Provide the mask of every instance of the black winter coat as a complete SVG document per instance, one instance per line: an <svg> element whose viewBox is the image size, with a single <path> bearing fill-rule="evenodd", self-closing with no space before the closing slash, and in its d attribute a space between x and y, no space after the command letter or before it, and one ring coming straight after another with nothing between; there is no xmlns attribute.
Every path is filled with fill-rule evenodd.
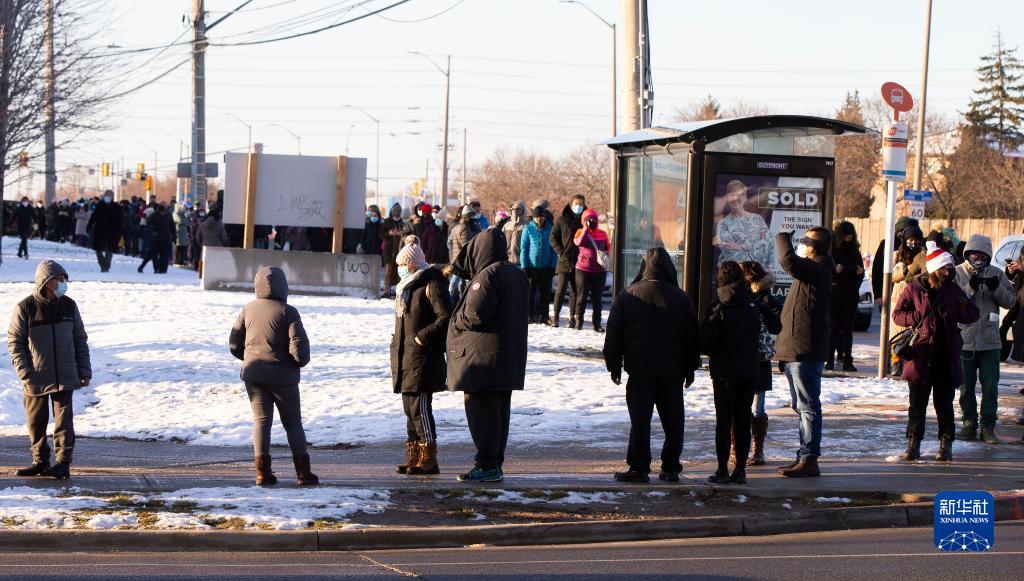
<svg viewBox="0 0 1024 581"><path fill-rule="evenodd" d="M686 293L678 287L676 272L670 257L663 248L650 249L644 257L639 278L615 298L608 318L603 353L607 368L612 373L618 374L624 368L632 376L676 376L682 378L689 378L700 365L698 338L698 322L692 301Z"/></svg>
<svg viewBox="0 0 1024 581"><path fill-rule="evenodd" d="M390 350L393 389L395 393L418 393L444 391L446 379L445 346L447 330L451 313L450 298L447 281L438 268L428 267L404 292L408 294L406 301L406 314L395 317L395 329Z"/></svg>
<svg viewBox="0 0 1024 581"><path fill-rule="evenodd" d="M94 250L116 250L122 236L123 219L121 206L112 202L108 203L101 201L96 207L89 219L88 227L92 229Z"/></svg>
<svg viewBox="0 0 1024 581"><path fill-rule="evenodd" d="M859 299L861 284L864 278L863 261L859 249L859 245L841 244L835 246L832 257L836 265L843 265L843 272L833 272L832 300L843 305L848 305L852 304L854 309Z"/></svg>
<svg viewBox="0 0 1024 581"><path fill-rule="evenodd" d="M829 256L817 256L812 259L798 257L792 246L792 233L779 233L776 238L776 255L782 268L794 278L784 305L782 315L782 330L776 341L777 360L786 362L807 361L826 361L828 354L833 262Z"/></svg>
<svg viewBox="0 0 1024 581"><path fill-rule="evenodd" d="M147 223L151 230L153 240L169 240L172 236L174 229L173 220L169 212L165 211L162 212L158 210L152 214L150 218L148 218Z"/></svg>
<svg viewBox="0 0 1024 581"><path fill-rule="evenodd" d="M744 282L717 287L718 299L707 312L700 328L700 341L701 351L709 356L709 366L712 379L758 383L760 378L760 359L758 344L761 321L758 309Z"/></svg>
<svg viewBox="0 0 1024 581"><path fill-rule="evenodd" d="M31 205L27 206L23 206L19 204L12 213L13 215L9 224L17 223L19 236L23 237L27 237L31 235L33 230L33 223L35 216L35 210Z"/></svg>
<svg viewBox="0 0 1024 581"><path fill-rule="evenodd" d="M462 251L452 265L460 277L471 279L452 316L447 335L448 389L454 391L501 391L520 390L524 388L527 351L529 283L523 271L508 262L505 236L500 229L493 228L476 235Z"/></svg>
<svg viewBox="0 0 1024 581"><path fill-rule="evenodd" d="M574 272L578 257L579 249L574 242L575 233L582 227L581 215L576 215L571 208L571 204L567 204L559 217L555 220L550 237L550 244L558 254L558 262L556 268L556 274L566 274Z"/></svg>

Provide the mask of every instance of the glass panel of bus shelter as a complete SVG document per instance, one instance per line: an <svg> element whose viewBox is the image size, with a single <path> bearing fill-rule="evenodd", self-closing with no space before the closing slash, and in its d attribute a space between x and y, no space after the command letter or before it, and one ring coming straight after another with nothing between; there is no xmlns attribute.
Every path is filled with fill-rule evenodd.
<svg viewBox="0 0 1024 581"><path fill-rule="evenodd" d="M624 219L625 237L623 242L622 279L627 286L638 272L643 253L651 247L663 246L673 258L681 287L683 270L683 250L685 246L687 157L686 153L673 156L632 157L628 161L626 203Z"/></svg>

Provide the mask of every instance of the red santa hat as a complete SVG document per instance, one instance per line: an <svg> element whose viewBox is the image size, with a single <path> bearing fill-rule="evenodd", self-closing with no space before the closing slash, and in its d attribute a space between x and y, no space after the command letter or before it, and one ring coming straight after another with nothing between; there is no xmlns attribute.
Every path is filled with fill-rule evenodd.
<svg viewBox="0 0 1024 581"><path fill-rule="evenodd" d="M954 266L955 262L953 256L948 252L937 245L935 241L926 241L926 268L928 273L935 272L944 267L949 266Z"/></svg>

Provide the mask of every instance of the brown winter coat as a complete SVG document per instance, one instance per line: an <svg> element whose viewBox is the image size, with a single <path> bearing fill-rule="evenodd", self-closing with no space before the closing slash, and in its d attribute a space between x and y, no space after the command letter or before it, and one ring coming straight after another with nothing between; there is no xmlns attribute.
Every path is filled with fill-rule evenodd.
<svg viewBox="0 0 1024 581"><path fill-rule="evenodd" d="M229 349L233 356L243 361L240 377L243 381L261 385L294 385L300 382L300 369L310 362L309 342L297 310L287 303L288 287L284 272L278 267L264 267L257 272L255 279L256 299L244 306L229 334Z"/></svg>

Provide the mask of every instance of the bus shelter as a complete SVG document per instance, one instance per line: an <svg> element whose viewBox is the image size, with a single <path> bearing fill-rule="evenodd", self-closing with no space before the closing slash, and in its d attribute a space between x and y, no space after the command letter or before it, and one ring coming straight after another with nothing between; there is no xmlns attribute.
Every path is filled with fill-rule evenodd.
<svg viewBox="0 0 1024 581"><path fill-rule="evenodd" d="M835 137L847 133L866 133L865 127L833 119L805 116L775 115L681 123L643 129L621 135L603 142L617 152L617 185L613 208L614 232L613 249L614 293L626 287L638 271L643 252L654 246L663 246L675 260L681 287L693 297L700 314L711 304L718 265L723 261L757 261L776 278L775 295L783 299L792 281L778 264L773 241L778 232L794 230L798 240L802 232L819 225L830 227L833 214Z"/></svg>

